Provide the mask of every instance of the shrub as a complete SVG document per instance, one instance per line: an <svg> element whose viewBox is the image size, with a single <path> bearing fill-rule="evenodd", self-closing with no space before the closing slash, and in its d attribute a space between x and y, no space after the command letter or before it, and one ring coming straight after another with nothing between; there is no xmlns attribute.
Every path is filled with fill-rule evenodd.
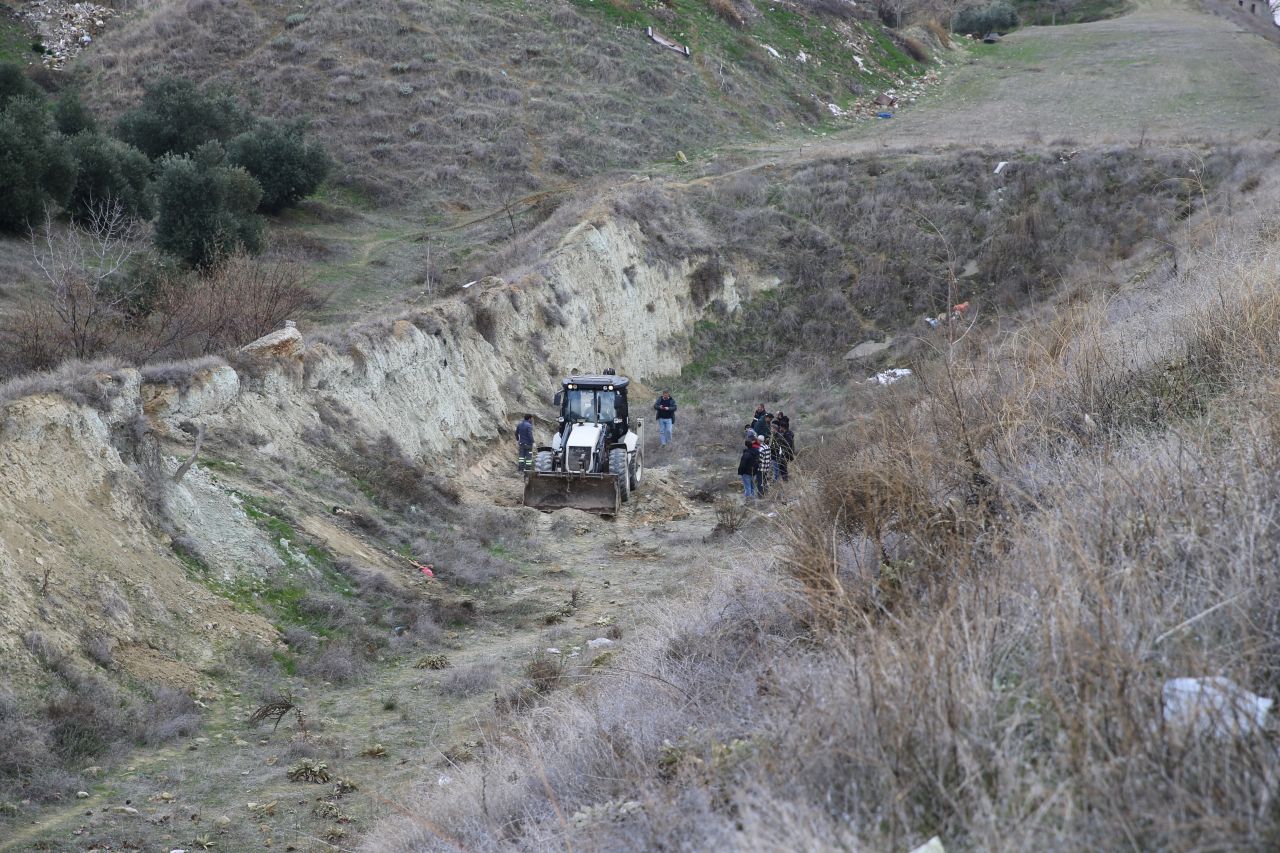
<svg viewBox="0 0 1280 853"><path fill-rule="evenodd" d="M156 188L158 210L155 228L156 247L175 256L196 268L207 268L236 251L258 252L262 244L262 219L255 214L262 196L261 188L244 169L224 165L221 149L212 143L201 148L194 157L170 156L163 161Z"/></svg>
<svg viewBox="0 0 1280 853"><path fill-rule="evenodd" d="M41 217L48 206L61 206L67 201L75 181L75 163L64 141L58 134L43 102L30 97L14 97L4 101L0 116L0 230L22 231Z"/></svg>
<svg viewBox="0 0 1280 853"><path fill-rule="evenodd" d="M493 688L497 682L497 668L493 663L488 661L474 663L449 670L441 681L441 690L447 696L460 699L477 695Z"/></svg>
<svg viewBox="0 0 1280 853"><path fill-rule="evenodd" d="M42 91L25 73L22 67L15 63L0 63L0 110L4 107L7 101L14 98L33 98L38 99L42 97Z"/></svg>
<svg viewBox="0 0 1280 853"><path fill-rule="evenodd" d="M932 57L928 49L922 42L917 39L905 36L902 40L902 47L910 56L918 62L927 63L932 61Z"/></svg>
<svg viewBox="0 0 1280 853"><path fill-rule="evenodd" d="M982 35L992 32L1004 33L1017 28L1020 23L1019 15L1012 6L1004 2L999 2L986 6L966 9L957 16L954 27L956 32L965 34Z"/></svg>
<svg viewBox="0 0 1280 853"><path fill-rule="evenodd" d="M258 209L266 213L276 213L310 195L318 188L328 173L331 163L325 152L318 144L304 140L304 127L301 123L283 124L263 120L253 129L233 139L228 146L228 161L241 167L256 179L264 191Z"/></svg>
<svg viewBox="0 0 1280 853"><path fill-rule="evenodd" d="M366 668L364 660L355 648L349 642L331 642L316 656L303 662L301 671L310 678L326 681L335 684L349 683L364 674Z"/></svg>
<svg viewBox="0 0 1280 853"><path fill-rule="evenodd" d="M70 150L77 163L76 181L70 195L69 206L72 216L83 217L90 215L94 207L109 202L118 202L125 213L132 217L149 219L153 213L149 189L150 163L142 153L126 143L93 132L84 132L73 137L70 142Z"/></svg>
<svg viewBox="0 0 1280 853"><path fill-rule="evenodd" d="M160 355L173 358L187 358L211 354L242 345L280 327L284 321L318 309L324 305L326 297L310 288L302 270L294 264L281 261L266 261L236 253L205 274L173 275L160 269L153 290L148 290L148 322L134 327L132 339L136 348L133 354L140 358L153 358Z"/></svg>
<svg viewBox="0 0 1280 853"><path fill-rule="evenodd" d="M210 141L225 142L247 129L250 122L248 114L238 100L227 91L200 90L192 81L179 78L163 78L149 84L139 106L121 116L117 123L117 135L155 160L169 154L177 155L192 154Z"/></svg>
<svg viewBox="0 0 1280 853"><path fill-rule="evenodd" d="M83 132L97 132L97 120L84 104L78 92L74 90L69 90L61 95L54 103L53 112L54 119L59 132L67 136L74 136Z"/></svg>

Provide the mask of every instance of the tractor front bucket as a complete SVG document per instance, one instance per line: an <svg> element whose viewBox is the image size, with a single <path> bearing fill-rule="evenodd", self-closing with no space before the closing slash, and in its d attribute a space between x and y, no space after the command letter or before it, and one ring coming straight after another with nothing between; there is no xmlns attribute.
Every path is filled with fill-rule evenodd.
<svg viewBox="0 0 1280 853"><path fill-rule="evenodd" d="M621 497L616 476L612 474L583 474L559 472L531 472L526 482L523 504L544 511L551 511L564 508L573 508L605 516L616 516L620 509Z"/></svg>

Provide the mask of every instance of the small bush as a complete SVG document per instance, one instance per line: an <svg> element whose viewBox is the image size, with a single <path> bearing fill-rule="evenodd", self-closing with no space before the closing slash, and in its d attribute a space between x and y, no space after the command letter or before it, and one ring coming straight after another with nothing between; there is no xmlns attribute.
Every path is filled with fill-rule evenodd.
<svg viewBox="0 0 1280 853"><path fill-rule="evenodd" d="M228 146L228 161L246 170L264 190L258 209L265 213L277 213L315 192L328 173L331 165L328 156L319 145L304 138L304 127L301 123L285 124L263 121L253 129L233 139Z"/></svg>
<svg viewBox="0 0 1280 853"><path fill-rule="evenodd" d="M927 63L932 61L932 56L928 49L922 42L917 39L909 37L902 38L902 47L910 56L918 62Z"/></svg>
<svg viewBox="0 0 1280 853"><path fill-rule="evenodd" d="M18 98L42 99L43 93L38 85L27 76L22 66L16 63L0 63L0 110L4 109L8 101Z"/></svg>
<svg viewBox="0 0 1280 853"><path fill-rule="evenodd" d="M213 144L200 149L194 157L170 156L161 163L156 188L158 211L155 229L156 247L199 269L208 268L237 251L256 253L261 249L263 222L256 212L262 197L262 190L254 179L242 168L225 166L221 149Z"/></svg>
<svg viewBox="0 0 1280 853"><path fill-rule="evenodd" d="M70 151L77 164L76 180L69 198L69 208L73 216L87 217L104 204L118 203L128 216L149 220L153 212L149 186L151 164L142 153L128 144L91 132L82 132L70 140Z"/></svg>
<svg viewBox="0 0 1280 853"><path fill-rule="evenodd" d="M326 681L335 684L344 684L349 683L364 675L367 668L362 656L349 642L335 641L328 644L318 655L303 662L300 669L303 674L310 678Z"/></svg>
<svg viewBox="0 0 1280 853"><path fill-rule="evenodd" d="M447 696L458 699L471 697L492 689L497 683L497 668L492 662L478 662L460 667L450 669L441 681L441 690Z"/></svg>
<svg viewBox="0 0 1280 853"><path fill-rule="evenodd" d="M952 45L950 34L945 27L936 20L930 20L925 23L925 27L939 42L945 48L950 48Z"/></svg>
<svg viewBox="0 0 1280 853"><path fill-rule="evenodd" d="M745 23L745 19L733 0L707 0L709 8L718 16L725 21L735 27L742 27Z"/></svg>
<svg viewBox="0 0 1280 853"><path fill-rule="evenodd" d="M83 102L78 91L73 89L65 91L54 103L53 115L58 131L64 135L70 137L82 133L95 133L97 129L97 120Z"/></svg>

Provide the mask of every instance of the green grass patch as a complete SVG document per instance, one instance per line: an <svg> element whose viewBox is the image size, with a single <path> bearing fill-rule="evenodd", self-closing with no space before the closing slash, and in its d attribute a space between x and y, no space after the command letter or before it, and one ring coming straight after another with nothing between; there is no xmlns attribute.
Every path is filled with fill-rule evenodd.
<svg viewBox="0 0 1280 853"><path fill-rule="evenodd" d="M40 41L38 35L19 20L8 6L0 7L0 62L25 65L37 62L40 54L32 47Z"/></svg>
<svg viewBox="0 0 1280 853"><path fill-rule="evenodd" d="M674 18L664 21L649 13L648 4L637 0L572 0L575 6L602 15L618 25L641 29L651 25L671 38L688 45L695 54L716 54L747 68L749 73L767 86L789 88L793 98L807 99L811 92L844 106L853 100L849 83L857 82L870 88L892 86L900 76L920 76L926 68L898 47L877 23L861 21L838 22L825 16L769 3L756 3L760 15L752 19L749 27L737 27L718 15L702 0L671 0L664 5ZM862 31L870 42L862 70L848 44L851 29ZM777 51L782 58L773 57L764 49L765 44Z"/></svg>

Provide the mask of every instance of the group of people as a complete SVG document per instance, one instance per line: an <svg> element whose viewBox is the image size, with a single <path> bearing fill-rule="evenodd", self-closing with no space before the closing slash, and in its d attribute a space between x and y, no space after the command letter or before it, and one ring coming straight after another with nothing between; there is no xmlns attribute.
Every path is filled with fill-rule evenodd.
<svg viewBox="0 0 1280 853"><path fill-rule="evenodd" d="M753 413L751 421L744 427L744 447L738 464L738 473L742 480L744 500L763 497L773 481L789 479L789 466L795 456L796 438L791 428L789 416L780 410L776 414L768 412L764 404L760 402Z"/></svg>
<svg viewBox="0 0 1280 853"><path fill-rule="evenodd" d="M759 403L744 429L744 444L738 467L738 473L742 480L744 499L764 497L773 482L789 480L789 470L796 453L796 438L788 415L780 410L776 413L769 413L764 404ZM653 405L659 429L659 443L663 448L672 442L677 405L675 399L665 390ZM517 469L523 473L533 468L533 448L534 442L532 416L527 414L516 429L518 452Z"/></svg>

